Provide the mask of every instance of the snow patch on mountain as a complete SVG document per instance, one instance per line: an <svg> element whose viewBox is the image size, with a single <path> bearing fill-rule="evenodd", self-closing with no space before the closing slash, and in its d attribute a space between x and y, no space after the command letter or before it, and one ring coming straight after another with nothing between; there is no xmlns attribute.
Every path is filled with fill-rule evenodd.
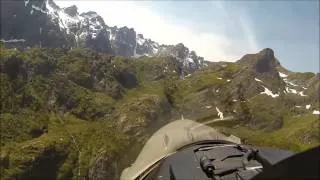
<svg viewBox="0 0 320 180"><path fill-rule="evenodd" d="M47 0L46 3L46 7L48 11L49 14L53 16L55 16L55 12L59 10L57 9L56 9L50 5L49 1Z"/></svg>
<svg viewBox="0 0 320 180"><path fill-rule="evenodd" d="M303 91L302 91L298 93L299 95L304 97L308 95L303 94Z"/></svg>
<svg viewBox="0 0 320 180"><path fill-rule="evenodd" d="M1 39L0 41L4 42L5 43L11 43L14 42L12 43L19 42L25 42L25 39L11 39L7 40Z"/></svg>
<svg viewBox="0 0 320 180"><path fill-rule="evenodd" d="M28 5L29 1L30 0L25 0L24 3L25 3L25 7Z"/></svg>
<svg viewBox="0 0 320 180"><path fill-rule="evenodd" d="M218 111L218 116L219 116L221 120L225 117L224 116L223 114L217 106L216 108L217 113Z"/></svg>
<svg viewBox="0 0 320 180"><path fill-rule="evenodd" d="M286 87L286 92L295 94L299 94L298 93L295 89L292 89L288 87Z"/></svg>
<svg viewBox="0 0 320 180"><path fill-rule="evenodd" d="M298 86L298 85L291 82L286 79L283 79L286 83L291 85L292 86Z"/></svg>
<svg viewBox="0 0 320 180"><path fill-rule="evenodd" d="M320 115L320 111L316 110L314 110L312 114L316 115Z"/></svg>
<svg viewBox="0 0 320 180"><path fill-rule="evenodd" d="M48 13L46 11L39 7L34 5L30 6L32 7L32 9L39 11L43 13Z"/></svg>
<svg viewBox="0 0 320 180"><path fill-rule="evenodd" d="M286 84L288 84L292 86L298 86L298 85L291 82L287 79L288 75L283 73L279 72L279 75L283 80Z"/></svg>
<svg viewBox="0 0 320 180"><path fill-rule="evenodd" d="M113 32L111 28L106 28L106 29L109 34L109 40L111 41L115 41L116 37L116 33L117 31L116 30L114 31Z"/></svg>
<svg viewBox="0 0 320 180"><path fill-rule="evenodd" d="M141 38L138 36L137 37L137 42L139 45L143 45L146 41L145 39Z"/></svg>
<svg viewBox="0 0 320 180"><path fill-rule="evenodd" d="M158 52L158 48L153 46L152 49L153 54L156 54Z"/></svg>
<svg viewBox="0 0 320 180"><path fill-rule="evenodd" d="M260 80L261 79L255 78L253 79L258 82L264 82Z"/></svg>
<svg viewBox="0 0 320 180"><path fill-rule="evenodd" d="M261 94L265 94L272 97L273 98L275 98L279 96L279 92L278 94L272 94L274 93L267 88L263 86L261 87L264 87L264 92L259 93Z"/></svg>
<svg viewBox="0 0 320 180"><path fill-rule="evenodd" d="M287 87L286 85L284 93L290 93L302 96L303 97L308 96L306 95L305 95L303 91L299 91L295 89L292 88L298 87L300 86L292 82L287 79L288 75L287 75L283 73L279 72L279 75L283 80L286 83ZM304 87L300 87L305 90L308 88Z"/></svg>
<svg viewBox="0 0 320 180"><path fill-rule="evenodd" d="M193 63L193 58L192 60L189 56L188 58L187 56L186 61L189 62Z"/></svg>
<svg viewBox="0 0 320 180"><path fill-rule="evenodd" d="M298 92L297 90L287 87L284 88L286 88L285 92L286 94L286 92L289 93L295 94L299 95L303 97L304 97L308 95L305 95L303 91Z"/></svg>
<svg viewBox="0 0 320 180"><path fill-rule="evenodd" d="M142 34L137 34L136 37L136 47L137 45L135 52L138 56L156 56L159 50L159 44L155 42L150 39L145 39Z"/></svg>
<svg viewBox="0 0 320 180"><path fill-rule="evenodd" d="M307 110L311 108L311 105L309 104L305 106L307 107L306 108Z"/></svg>
<svg viewBox="0 0 320 180"><path fill-rule="evenodd" d="M68 35L70 33L70 29L72 26L76 26L80 21L80 17L78 16L72 17L67 14L63 12L61 11L63 10L60 10L56 13L58 14L60 23L59 24L61 29L65 29L67 32Z"/></svg>
<svg viewBox="0 0 320 180"><path fill-rule="evenodd" d="M283 73L279 72L279 76L283 78L285 78L289 76Z"/></svg>

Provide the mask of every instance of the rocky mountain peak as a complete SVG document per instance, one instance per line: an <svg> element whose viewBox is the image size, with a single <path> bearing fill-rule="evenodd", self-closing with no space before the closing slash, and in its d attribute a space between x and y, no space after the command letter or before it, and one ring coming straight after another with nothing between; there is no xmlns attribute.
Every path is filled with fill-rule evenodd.
<svg viewBox="0 0 320 180"><path fill-rule="evenodd" d="M248 87L248 90L245 92L246 96L250 96L264 90L266 88L273 92L277 92L279 94L274 94L274 96L279 95L280 91L279 89L284 89L285 84L281 78L277 69L280 65L274 54L273 50L269 48L265 48L255 54L248 54L244 55L241 59L236 62L242 69L236 76L235 82L242 84L244 87ZM262 80L263 84L257 82Z"/></svg>
<svg viewBox="0 0 320 180"><path fill-rule="evenodd" d="M274 58L274 51L270 48L266 48L262 50L258 53L258 54L266 58L270 59Z"/></svg>
<svg viewBox="0 0 320 180"><path fill-rule="evenodd" d="M74 5L73 6L69 6L71 7L64 8L64 12L68 15L72 17L74 17L78 15L77 7Z"/></svg>
<svg viewBox="0 0 320 180"><path fill-rule="evenodd" d="M79 15L86 18L92 17L95 17L99 15L95 12L93 11L87 11L89 12L84 12Z"/></svg>
<svg viewBox="0 0 320 180"><path fill-rule="evenodd" d="M267 48L262 50L258 53L258 58L256 64L255 62L255 66L256 72L261 73L269 72L271 71L275 71L277 66L279 64L275 58L273 49Z"/></svg>
<svg viewBox="0 0 320 180"><path fill-rule="evenodd" d="M266 48L255 54L248 54L244 55L241 59L236 62L240 64L243 66L251 68L257 73L274 73L278 70L275 69L280 65L279 61L275 58L273 49L268 48Z"/></svg>
<svg viewBox="0 0 320 180"><path fill-rule="evenodd" d="M91 11L79 14L78 9L75 5L65 8L61 8L55 4L53 0L27 0L23 1L1 1L1 5L4 10L1 14L1 22L7 26L2 27L1 39L6 42L6 47L9 47L9 41L12 48L17 46L16 40L21 40L19 46L25 47L42 46L40 47L81 48L89 48L101 52L110 54L130 57L151 56L172 56L188 69L192 70L203 67L203 57L198 56L195 52L190 51L184 44L180 43L176 45L162 45L137 33L133 28L125 27L111 27L106 24L101 16L95 12Z"/></svg>
<svg viewBox="0 0 320 180"><path fill-rule="evenodd" d="M112 44L111 47L113 47L115 55L116 54L120 54L123 56L128 56L126 57L134 56L136 43L136 33L133 29L125 26L120 28L116 31L115 38L111 40Z"/></svg>

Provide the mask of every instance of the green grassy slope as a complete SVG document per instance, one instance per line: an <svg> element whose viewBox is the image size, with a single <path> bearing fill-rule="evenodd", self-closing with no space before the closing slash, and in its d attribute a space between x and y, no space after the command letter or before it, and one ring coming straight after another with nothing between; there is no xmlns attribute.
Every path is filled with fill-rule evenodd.
<svg viewBox="0 0 320 180"><path fill-rule="evenodd" d="M319 116L312 114L312 110L319 110L315 96L319 90L314 74L290 74L290 80L301 83L307 81L305 93L309 96L303 97L295 94L281 93L276 99L261 93L263 89L260 82L253 80L257 77L262 80L264 85L275 93L284 89L285 84L281 78L274 78L275 72L259 74L237 63L219 63L196 71L190 75L186 75L179 62L169 57L142 57L133 59L129 58L109 56L84 49L74 49L69 51L61 49L30 49L23 52L16 50L2 48L0 52L1 58L1 132L1 179L23 178L62 179L74 179L92 177L98 178L105 177L112 179L118 178L121 170L132 162L142 145L153 132L172 120L180 118L182 116L203 122L218 118L216 107L222 111L225 117L233 116L235 121L214 123L213 126L228 134L232 133L240 137L247 143L264 146L271 146L301 151L319 144ZM304 107L311 103L310 110Z"/></svg>

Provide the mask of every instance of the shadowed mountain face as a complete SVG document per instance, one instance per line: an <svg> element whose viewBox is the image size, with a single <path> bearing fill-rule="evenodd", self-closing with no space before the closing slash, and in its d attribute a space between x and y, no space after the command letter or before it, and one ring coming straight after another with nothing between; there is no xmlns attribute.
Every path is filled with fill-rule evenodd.
<svg viewBox="0 0 320 180"><path fill-rule="evenodd" d="M240 65L247 66L251 68L257 73L261 74L266 73L272 73L276 72L276 67L280 65L280 64L276 58L275 58L273 50L269 48L268 48L261 50L259 53L255 54L248 54L242 57L238 62Z"/></svg>
<svg viewBox="0 0 320 180"><path fill-rule="evenodd" d="M43 15L44 13L39 10L34 9L31 7L39 7L35 5L41 5L39 1L32 1L33 5L24 6L26 4L22 1L14 1L6 0L1 2L1 39L6 41L15 40L25 40L22 42L10 42L6 43L9 47L18 45L24 47L31 46L40 45L40 41L43 46L50 47L70 47L71 43L68 36L64 33L60 31L59 27L56 26L55 22L51 21L50 17Z"/></svg>
<svg viewBox="0 0 320 180"><path fill-rule="evenodd" d="M100 52L116 55L129 57L150 56L174 56L187 70L191 72L204 66L204 59L196 54L194 51L191 51L181 43L176 45L162 45L149 39L144 38L142 34L137 34L134 29L126 27L109 27L104 21L102 17L95 12L90 11L85 13L79 14L76 6L64 8L60 8L51 0L33 0L21 1L7 0L1 2L1 39L6 42L6 47L32 47L37 46L46 47L77 48L75 47L88 48Z"/></svg>
<svg viewBox="0 0 320 180"><path fill-rule="evenodd" d="M263 50L259 53L259 59L255 66L255 68L258 73L262 73L271 71L280 63L277 63L275 59L273 50L268 48Z"/></svg>

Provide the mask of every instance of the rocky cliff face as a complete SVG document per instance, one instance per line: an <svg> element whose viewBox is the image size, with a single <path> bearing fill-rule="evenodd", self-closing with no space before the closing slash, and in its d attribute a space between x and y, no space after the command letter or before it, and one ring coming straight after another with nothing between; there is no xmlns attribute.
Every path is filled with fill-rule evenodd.
<svg viewBox="0 0 320 180"><path fill-rule="evenodd" d="M21 1L1 1L1 39L6 42L6 46L12 46L16 47L17 42L23 47L32 46L61 47L70 47L72 44L71 40L68 34L64 33L60 29L56 24L49 16L45 15L47 12L40 9L41 5L40 1L30 1L25 2Z"/></svg>
<svg viewBox="0 0 320 180"><path fill-rule="evenodd" d="M140 56L144 55L149 56L171 56L176 57L179 61L183 63L184 66L189 68L191 69L195 69L200 68L204 66L204 58L197 55L195 51L191 51L181 43L180 43L176 45L159 45L159 43L155 42L150 39L144 39L143 35L138 33L137 37L136 56Z"/></svg>
<svg viewBox="0 0 320 180"><path fill-rule="evenodd" d="M282 93L285 85L281 79L277 70L277 66L281 64L275 58L273 50L269 48L266 48L255 54L250 54L244 55L241 59L236 62L241 68L242 70L238 72L235 76L236 81L233 82L240 85L240 83L246 87L246 91L244 92L245 96L250 96L254 94L258 93L269 87L273 92L278 92L274 94ZM236 89L233 93L237 94Z"/></svg>
<svg viewBox="0 0 320 180"><path fill-rule="evenodd" d="M103 18L96 13L91 11L85 13L79 14L76 6L64 8L59 7L51 0L33 0L17 1L9 0L7 1L1 1L1 31L2 29L1 38L6 44L6 47L30 47L39 46L44 47L79 48L88 48L100 52L128 57L151 56L172 56L182 63L187 70L194 71L195 69L203 67L203 58L199 56L193 51L191 51L181 43L176 45L162 45L149 39L144 38L142 34L137 34L134 29L126 27L110 27L104 22Z"/></svg>

